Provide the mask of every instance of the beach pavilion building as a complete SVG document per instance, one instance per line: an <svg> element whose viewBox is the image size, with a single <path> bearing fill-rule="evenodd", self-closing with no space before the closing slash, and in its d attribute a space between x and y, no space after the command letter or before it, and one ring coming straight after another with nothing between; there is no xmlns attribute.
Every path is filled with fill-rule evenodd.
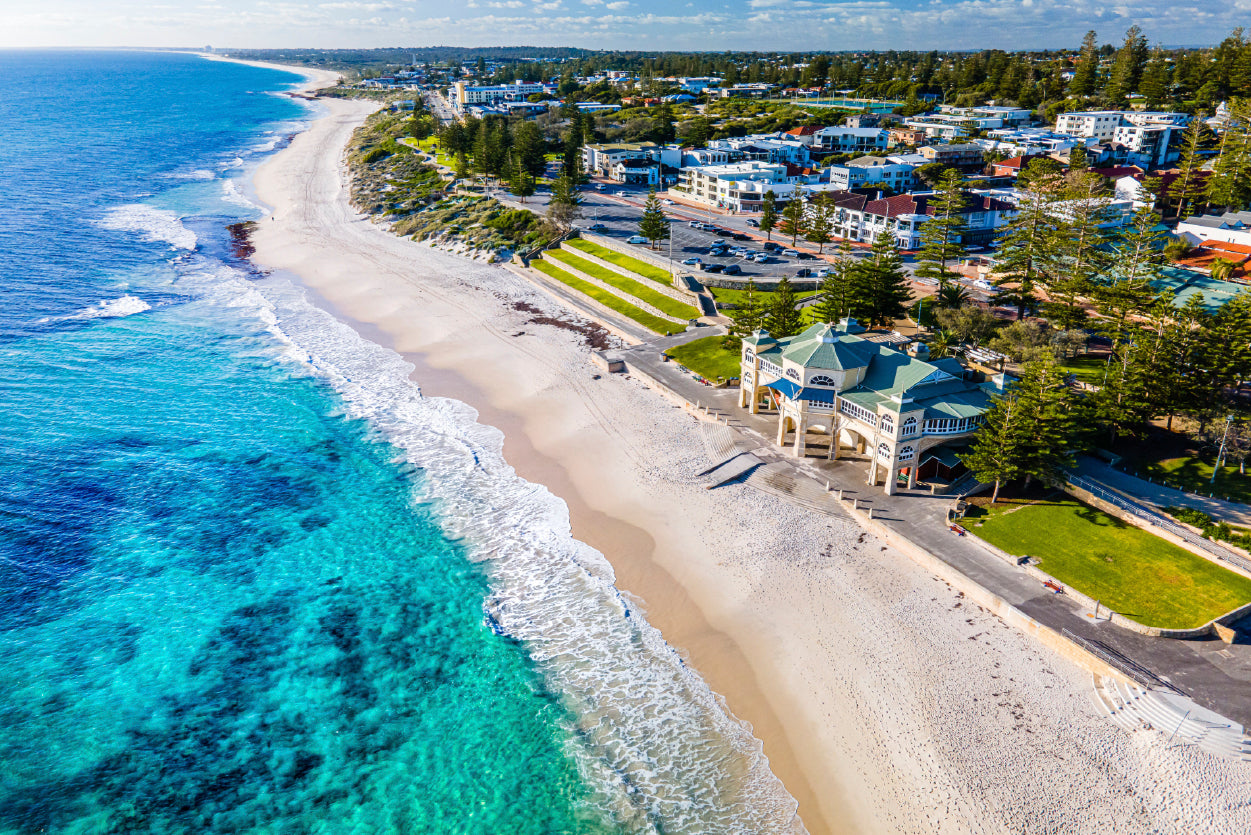
<svg viewBox="0 0 1251 835"><path fill-rule="evenodd" d="M908 487L915 487L918 471L931 458L944 462L946 471L954 461L949 447L966 444L979 427L994 393L1003 392L1004 376L982 384L969 379L971 373L952 357L927 361L861 335L866 331L852 319L844 319L838 325L818 324L791 338L775 339L761 330L742 340L739 405L754 414L775 409L778 415L777 444L792 445L795 456L806 457L813 445L831 459L838 459L844 443L860 454L870 453L869 485L885 478L885 493L894 494L899 477L906 474Z"/></svg>

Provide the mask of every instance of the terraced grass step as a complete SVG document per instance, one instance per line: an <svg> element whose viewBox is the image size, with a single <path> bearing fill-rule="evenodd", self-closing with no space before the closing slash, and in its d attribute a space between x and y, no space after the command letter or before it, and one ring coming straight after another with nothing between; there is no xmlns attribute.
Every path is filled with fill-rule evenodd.
<svg viewBox="0 0 1251 835"><path fill-rule="evenodd" d="M617 313L635 322L644 328L655 333L667 335L681 329L681 326L651 314L625 301L618 296L577 277L544 259L531 260L530 266L549 277L594 300Z"/></svg>
<svg viewBox="0 0 1251 835"><path fill-rule="evenodd" d="M692 306L673 299L639 282L625 277L566 250L561 249L545 251L544 257L560 262L624 294L628 302L636 300L652 307L660 313L678 318L684 322L700 317L699 311Z"/></svg>
<svg viewBox="0 0 1251 835"><path fill-rule="evenodd" d="M565 242L570 246L582 250L611 263L622 267L639 275L667 286L671 285L671 276L668 271L655 265L581 238L574 238Z"/></svg>

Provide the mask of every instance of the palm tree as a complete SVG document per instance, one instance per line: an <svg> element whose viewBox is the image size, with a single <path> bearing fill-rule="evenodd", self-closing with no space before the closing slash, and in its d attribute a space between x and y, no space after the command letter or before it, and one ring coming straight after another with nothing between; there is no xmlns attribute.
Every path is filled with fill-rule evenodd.
<svg viewBox="0 0 1251 835"><path fill-rule="evenodd" d="M1237 265L1231 260L1223 258L1217 258L1210 264L1210 274L1213 279L1224 281L1228 279Z"/></svg>
<svg viewBox="0 0 1251 835"><path fill-rule="evenodd" d="M954 334L949 331L937 331L927 344L930 357L936 359L954 355L958 346L958 342Z"/></svg>
<svg viewBox="0 0 1251 835"><path fill-rule="evenodd" d="M958 308L966 304L970 301L970 295L965 287L957 284L948 284L940 288L936 296L936 305L940 308Z"/></svg>

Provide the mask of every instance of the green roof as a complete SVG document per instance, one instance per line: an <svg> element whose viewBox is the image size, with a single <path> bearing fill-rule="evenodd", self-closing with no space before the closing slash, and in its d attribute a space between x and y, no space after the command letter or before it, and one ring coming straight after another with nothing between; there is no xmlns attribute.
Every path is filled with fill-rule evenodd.
<svg viewBox="0 0 1251 835"><path fill-rule="evenodd" d="M1174 304L1178 307L1184 307L1194 295L1200 296L1207 313L1215 313L1240 293L1250 289L1246 285L1215 279L1200 272L1174 267L1165 267L1160 270L1160 277L1150 283L1152 288L1158 292L1170 291L1175 295Z"/></svg>
<svg viewBox="0 0 1251 835"><path fill-rule="evenodd" d="M844 370L863 368L869 365L876 352L871 344L857 337L842 333L827 324L819 324L811 327L788 341L782 351L782 357L809 368Z"/></svg>

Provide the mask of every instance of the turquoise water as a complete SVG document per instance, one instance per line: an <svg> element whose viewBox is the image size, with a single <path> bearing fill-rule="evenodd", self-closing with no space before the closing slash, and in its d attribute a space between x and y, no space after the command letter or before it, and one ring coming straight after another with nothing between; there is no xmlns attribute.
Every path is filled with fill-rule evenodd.
<svg viewBox="0 0 1251 835"><path fill-rule="evenodd" d="M294 79L290 74L172 54L0 52L0 162L9 192L0 214L0 760L0 832L581 833L798 831L793 802L769 771L757 742L613 587L611 571L600 555L570 538L564 504L516 477L500 456L500 437L461 403L422 397L404 362L312 306L300 288L283 276L265 276L232 255L226 226L261 213L247 198L249 171L310 117L303 104L273 93Z"/></svg>

